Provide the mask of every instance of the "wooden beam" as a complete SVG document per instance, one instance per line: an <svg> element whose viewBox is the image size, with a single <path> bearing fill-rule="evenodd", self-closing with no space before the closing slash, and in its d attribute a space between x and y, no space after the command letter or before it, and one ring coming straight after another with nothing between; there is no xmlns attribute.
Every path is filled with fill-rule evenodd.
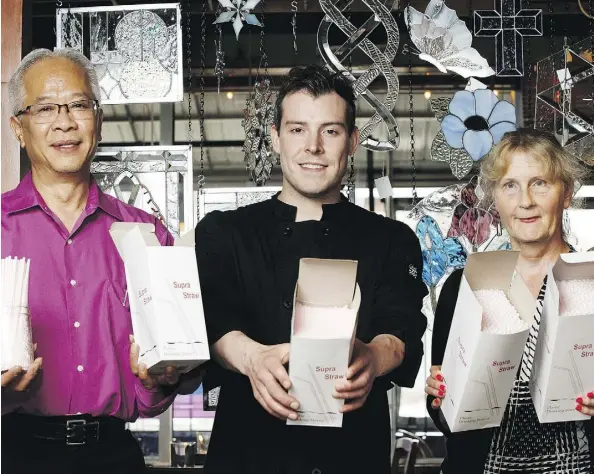
<svg viewBox="0 0 594 474"><path fill-rule="evenodd" d="M16 187L20 179L20 154L19 145L11 130L9 120L12 113L8 93L8 82L21 60L22 30L22 0L2 0L1 7L1 29L2 33L1 44L1 100L3 105L0 118L1 122L1 146L0 150L1 164L1 192L3 193Z"/></svg>

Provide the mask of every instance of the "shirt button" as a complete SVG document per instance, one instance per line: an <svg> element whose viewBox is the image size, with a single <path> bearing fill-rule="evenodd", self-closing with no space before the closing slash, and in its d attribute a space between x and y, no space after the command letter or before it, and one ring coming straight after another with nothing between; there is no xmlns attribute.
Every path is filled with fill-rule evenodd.
<svg viewBox="0 0 594 474"><path fill-rule="evenodd" d="M293 305L291 301L288 300L283 302L283 305L285 309L292 309Z"/></svg>
<svg viewBox="0 0 594 474"><path fill-rule="evenodd" d="M77 284L76 280L72 279L74 280L70 280L71 287L72 285L73 287Z"/></svg>
<svg viewBox="0 0 594 474"><path fill-rule="evenodd" d="M71 245L73 241L71 240L73 239L68 239L67 241L67 245Z"/></svg>
<svg viewBox="0 0 594 474"><path fill-rule="evenodd" d="M74 321L74 326L75 328L79 328L80 326L80 322L76 321L75 323Z"/></svg>
<svg viewBox="0 0 594 474"><path fill-rule="evenodd" d="M325 228L323 232L325 236L328 236L330 233L330 228Z"/></svg>
<svg viewBox="0 0 594 474"><path fill-rule="evenodd" d="M290 237L291 236L293 231L290 227L286 227L284 231L284 235L288 237Z"/></svg>
<svg viewBox="0 0 594 474"><path fill-rule="evenodd" d="M77 368L78 372L83 372L84 368L82 365L78 365Z"/></svg>

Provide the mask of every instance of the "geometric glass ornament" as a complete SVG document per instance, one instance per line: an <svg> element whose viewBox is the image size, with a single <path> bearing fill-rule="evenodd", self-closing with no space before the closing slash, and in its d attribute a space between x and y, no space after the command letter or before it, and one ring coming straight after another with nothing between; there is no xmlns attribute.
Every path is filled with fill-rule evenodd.
<svg viewBox="0 0 594 474"><path fill-rule="evenodd" d="M543 23L542 10L532 9L521 9L521 0L495 0L495 10L478 10L474 12L474 18L475 36L491 36L496 38L496 75L504 77L520 77L524 75L523 47L523 38L530 36L543 36Z"/></svg>
<svg viewBox="0 0 594 474"><path fill-rule="evenodd" d="M252 204L264 201L271 198L282 189L279 187L267 186L265 187L208 188L200 188L199 193L200 195L199 200L198 219L201 220L209 213L213 211L225 211L234 210Z"/></svg>
<svg viewBox="0 0 594 474"><path fill-rule="evenodd" d="M592 62L591 51L592 38L587 38L570 46L566 44L562 50L542 60L537 63L537 74L535 116L535 128L553 133L565 148L587 164L593 164L594 157L592 153L594 146L594 127L592 103L592 93L594 89L594 66Z"/></svg>
<svg viewBox="0 0 594 474"><path fill-rule="evenodd" d="M99 147L91 166L91 171L98 185L103 192L159 218L167 228L176 238L186 231L195 227L195 214L193 193L192 147L187 145L175 146L164 146ZM183 215L183 228L181 223Z"/></svg>
<svg viewBox="0 0 594 474"><path fill-rule="evenodd" d="M67 47L78 50L87 56L96 69L101 90L101 101L106 104L174 102L183 100L182 32L180 24L180 6L177 2L168 4L138 5L111 7L101 7L57 9L56 24L57 48Z"/></svg>

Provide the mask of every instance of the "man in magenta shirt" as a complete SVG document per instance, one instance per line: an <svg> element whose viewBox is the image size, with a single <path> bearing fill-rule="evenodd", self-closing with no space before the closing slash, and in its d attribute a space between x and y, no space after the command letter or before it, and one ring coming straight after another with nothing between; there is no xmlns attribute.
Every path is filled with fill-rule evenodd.
<svg viewBox="0 0 594 474"><path fill-rule="evenodd" d="M134 343L123 263L110 237L109 228L115 222L145 222L154 224L157 237L162 245L171 245L173 238L155 217L102 193L90 175L90 165L101 137L102 111L99 106L100 90L94 68L83 55L71 50L35 50L24 58L8 85L14 111L10 126L31 161L31 170L15 189L2 195L2 257L30 258L29 306L37 359L27 371L14 367L2 375L2 473L85 473L134 474L145 471L144 459L136 441L124 424L141 416L156 416L168 408L176 394L183 390L179 375L171 366L163 376L153 378L138 360L139 347Z"/></svg>

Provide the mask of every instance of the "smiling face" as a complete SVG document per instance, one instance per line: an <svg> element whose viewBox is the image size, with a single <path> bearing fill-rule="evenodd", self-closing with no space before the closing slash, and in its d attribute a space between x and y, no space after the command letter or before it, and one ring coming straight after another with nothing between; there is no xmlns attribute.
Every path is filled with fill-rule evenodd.
<svg viewBox="0 0 594 474"><path fill-rule="evenodd" d="M561 240L563 232L562 227L563 211L569 207L573 189L568 189L564 182L557 178L548 175L546 168L541 160L520 150L516 150L509 156L507 169L504 175L497 183L494 190L495 205L501 217L504 226L508 231L512 240L518 244L533 243L546 243L556 238Z"/></svg>
<svg viewBox="0 0 594 474"><path fill-rule="evenodd" d="M347 106L345 100L334 92L321 95L316 98L305 92L299 91L286 96L282 103L282 119L280 129L272 128L272 138L274 150L280 154L281 167L283 172L283 194L298 194L309 199L322 200L339 200L342 179L346 172L349 155L354 153L358 144L358 133L356 128L349 137L347 125Z"/></svg>
<svg viewBox="0 0 594 474"><path fill-rule="evenodd" d="M95 153L100 136L102 113L99 108L89 119L75 119L62 107L56 119L51 123L37 123L28 112L11 119L11 126L22 147L26 149L34 172L49 175L75 174L79 173L88 174L91 161ZM43 59L29 68L23 76L24 106L47 103L64 104L79 100L94 99L89 81L82 68L67 58L56 57Z"/></svg>

